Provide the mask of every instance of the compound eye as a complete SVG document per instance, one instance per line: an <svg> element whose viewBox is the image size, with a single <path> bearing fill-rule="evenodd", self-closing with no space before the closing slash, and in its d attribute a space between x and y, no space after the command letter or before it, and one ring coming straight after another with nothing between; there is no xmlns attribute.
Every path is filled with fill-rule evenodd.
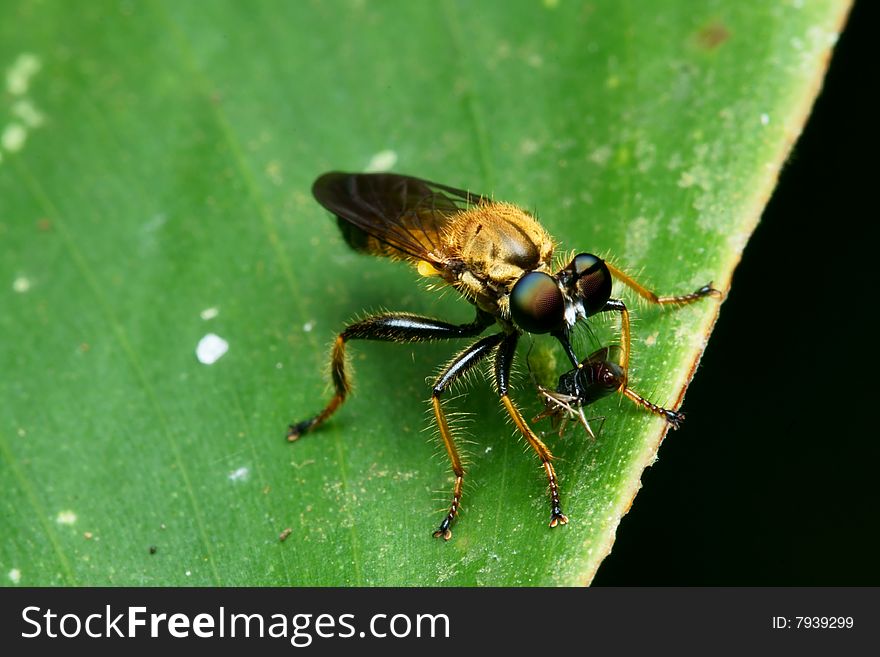
<svg viewBox="0 0 880 657"><path fill-rule="evenodd" d="M604 264L603 260L592 254L582 253L575 256L573 263L575 274L579 277L583 275L588 270L600 263Z"/></svg>
<svg viewBox="0 0 880 657"><path fill-rule="evenodd" d="M583 253L575 256L572 264L577 277L576 286L578 297L582 300L587 317L602 310L611 295L612 281L611 275L604 260L592 254Z"/></svg>
<svg viewBox="0 0 880 657"><path fill-rule="evenodd" d="M519 327L528 332L541 334L561 329L564 319L565 301L555 279L546 273L540 272L530 272L519 279L513 288L510 297L510 309L513 320Z"/></svg>
<svg viewBox="0 0 880 657"><path fill-rule="evenodd" d="M608 362L603 364L602 370L600 375L601 383L607 390L612 391L618 389L623 381L623 372L619 365Z"/></svg>

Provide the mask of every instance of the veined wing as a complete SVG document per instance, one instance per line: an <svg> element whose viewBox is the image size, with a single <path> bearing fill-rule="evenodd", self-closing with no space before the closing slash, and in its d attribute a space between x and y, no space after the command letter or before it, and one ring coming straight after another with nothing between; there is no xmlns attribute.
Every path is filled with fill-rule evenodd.
<svg viewBox="0 0 880 657"><path fill-rule="evenodd" d="M314 183L312 191L319 203L339 218L339 224L345 238L352 248L373 254L428 262L440 270L446 265L436 258L442 242L441 235L452 217L471 206L489 201L485 197L465 191L413 177L388 173L357 174L332 172L321 175Z"/></svg>

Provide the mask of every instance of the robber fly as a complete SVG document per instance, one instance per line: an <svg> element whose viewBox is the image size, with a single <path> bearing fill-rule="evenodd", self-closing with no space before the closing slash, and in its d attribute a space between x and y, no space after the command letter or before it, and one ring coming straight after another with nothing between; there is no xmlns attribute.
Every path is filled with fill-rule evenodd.
<svg viewBox="0 0 880 657"><path fill-rule="evenodd" d="M509 395L511 365L522 332L551 335L560 342L575 370L582 368L568 337L576 323L598 313L617 313L621 319L621 342L617 364L617 391L669 421L675 413L649 403L626 387L630 348L630 317L624 301L611 298L613 276L651 303L662 305L685 305L718 292L708 284L689 294L659 297L609 262L589 253L579 253L555 272L552 263L555 242L533 216L515 205L413 177L388 173L358 174L331 172L318 177L311 190L319 203L336 216L344 239L354 250L409 262L420 275L451 286L475 306L475 320L459 325L409 313L379 313L348 325L336 338L329 358L334 395L318 415L290 426L287 439L293 441L322 424L343 404L351 389L345 357L346 342L359 339L408 343L477 337L493 325L498 330L466 346L446 366L432 384L431 402L434 417L455 477L451 504L433 537L451 538L451 526L460 509L464 471L461 458L440 399L454 382L490 356L494 358L493 380L502 405L539 459L549 482L551 508L550 527L568 523L561 507L557 479L550 450L528 425Z"/></svg>

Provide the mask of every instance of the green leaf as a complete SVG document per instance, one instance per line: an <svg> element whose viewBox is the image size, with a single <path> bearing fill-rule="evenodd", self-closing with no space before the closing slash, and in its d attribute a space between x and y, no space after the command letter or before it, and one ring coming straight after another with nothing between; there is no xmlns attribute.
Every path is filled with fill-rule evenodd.
<svg viewBox="0 0 880 657"><path fill-rule="evenodd" d="M426 379L461 345L351 344L358 390L331 422L293 446L284 441L286 425L314 413L325 403L328 345L350 317L384 307L469 322L473 310L454 294L430 293L403 264L357 255L345 247L333 220L309 197L310 182L323 171L386 167L519 203L536 212L563 249L603 253L662 293L686 293L711 280L724 290L808 111L849 4L842 0L802 2L611 2L422 3L352 1L319 3L6 2L0 10L0 65L6 72L0 98L0 473L2 480L0 574L3 584L332 585L542 585L589 583L666 430L663 422L614 397L594 407L607 420L596 443L574 430L561 440L541 424L554 451L569 525L551 531L544 473L505 418L489 385L479 381L446 408L471 412L464 508L448 544L430 537L451 496L450 466L428 428ZM714 299L672 312L640 305L624 291L635 311L631 384L656 403L679 403L720 307ZM536 370L564 362L545 337L522 341L516 396L530 418L541 407L523 363L531 341ZM228 353L209 366L196 359L196 344L210 332L228 341ZM598 322L577 348L616 341L616 324Z"/></svg>

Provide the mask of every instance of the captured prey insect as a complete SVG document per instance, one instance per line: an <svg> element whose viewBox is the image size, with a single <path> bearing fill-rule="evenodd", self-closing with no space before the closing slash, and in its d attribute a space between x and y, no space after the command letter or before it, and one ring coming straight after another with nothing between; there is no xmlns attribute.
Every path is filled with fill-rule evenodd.
<svg viewBox="0 0 880 657"><path fill-rule="evenodd" d="M460 325L404 312L383 312L350 324L335 338L329 363L335 393L318 415L289 426L288 439L293 442L325 421L342 405L351 390L345 357L346 343L351 340L373 340L408 343L477 337L493 325L498 330L462 349L446 366L434 381L430 397L434 418L455 478L450 507L433 535L448 540L461 503L465 468L440 399L454 382L487 358L494 358L492 376L500 402L539 459L548 480L551 506L550 527L569 522L561 507L558 484L550 450L529 426L510 397L510 373L518 341L523 332L551 335L561 343L573 367L575 381L582 366L568 338L576 323L598 313L617 313L621 321L621 343L614 366L616 390L670 421L676 414L644 401L629 389L630 328L629 313L623 301L611 298L613 276L649 302L660 305L683 305L720 292L707 285L684 295L658 296L610 263L590 253L579 253L555 272L551 266L555 242L531 214L512 204L410 176L387 173L359 174L332 172L318 177L311 190L319 203L336 216L344 239L356 251L408 261L420 275L453 287L475 306L475 320ZM582 401L580 389L566 388L562 392Z"/></svg>
<svg viewBox="0 0 880 657"><path fill-rule="evenodd" d="M551 389L539 384L537 386L539 395L545 403L545 410L531 420L536 422L549 417L561 438L569 420L575 420L582 426L590 438L595 440L596 436L584 412L584 407L621 389L625 376L619 364L619 347L615 345L599 349L585 358L574 368L564 373L559 377L556 389Z"/></svg>
<svg viewBox="0 0 880 657"><path fill-rule="evenodd" d="M545 409L531 421L536 422L549 417L561 437L568 421L575 420L582 426L590 438L595 440L596 437L582 408L615 392L619 393L655 414L663 416L673 428L680 428L685 415L681 412L665 409L647 400L626 385L626 373L620 365L620 346L612 345L595 351L581 361L577 366L561 375L555 389L549 389L541 385L537 385L539 396L545 401Z"/></svg>

